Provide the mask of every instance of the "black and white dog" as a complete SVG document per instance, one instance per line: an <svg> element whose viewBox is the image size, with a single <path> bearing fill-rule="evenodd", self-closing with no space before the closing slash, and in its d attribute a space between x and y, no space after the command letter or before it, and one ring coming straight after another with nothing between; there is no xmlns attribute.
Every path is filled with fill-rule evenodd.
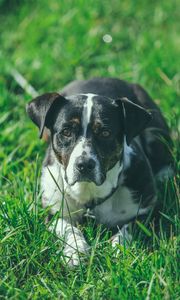
<svg viewBox="0 0 180 300"><path fill-rule="evenodd" d="M38 97L30 102L27 106L27 113L32 120L39 128L41 137L49 135L49 145L43 165L41 183L43 207L50 207L50 214L52 215L61 210L61 216L56 223L56 234L65 239L65 247L64 252L71 265L75 265L79 263L77 251L84 253L88 252L88 246L81 232L75 225L81 221L88 210L98 224L103 224L109 228L118 228L118 232L112 239L113 245L123 238L130 239L126 228L127 224L138 216L147 215L157 204L156 180L172 174L172 159L168 145L170 141L169 131L159 109L142 87L136 84L130 84L122 80L106 78L96 78L86 81L76 81L69 84L60 93L48 93Z"/></svg>

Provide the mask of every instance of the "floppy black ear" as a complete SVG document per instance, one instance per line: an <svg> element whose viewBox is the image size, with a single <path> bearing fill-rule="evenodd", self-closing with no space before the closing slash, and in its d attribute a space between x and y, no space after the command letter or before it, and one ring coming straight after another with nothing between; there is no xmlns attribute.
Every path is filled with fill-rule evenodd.
<svg viewBox="0 0 180 300"><path fill-rule="evenodd" d="M124 129L126 137L126 141L128 145L129 145L132 139L139 134L145 129L152 118L151 113L150 113L146 110L140 106L130 101L126 98L121 98L117 100L118 105L120 105L123 113L124 125Z"/></svg>
<svg viewBox="0 0 180 300"><path fill-rule="evenodd" d="M31 119L39 128L39 137L41 138L43 134L44 128L46 126L48 113L55 107L55 104L61 104L65 103L66 99L57 93L47 93L37 97L27 104L26 109L28 115Z"/></svg>

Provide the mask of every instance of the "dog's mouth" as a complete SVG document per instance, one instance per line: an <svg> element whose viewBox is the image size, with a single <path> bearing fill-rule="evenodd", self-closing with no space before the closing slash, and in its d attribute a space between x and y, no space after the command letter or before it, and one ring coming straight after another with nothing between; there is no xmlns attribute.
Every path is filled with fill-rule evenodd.
<svg viewBox="0 0 180 300"><path fill-rule="evenodd" d="M76 176L75 174L72 180L68 180L68 179L67 175L65 175L65 179L67 183L69 186L73 186L77 183L92 183L96 185L97 186L101 186L104 182L106 178L106 176L102 174L96 178L95 177L94 175L90 174L87 175L89 176L84 176L80 174L76 174Z"/></svg>

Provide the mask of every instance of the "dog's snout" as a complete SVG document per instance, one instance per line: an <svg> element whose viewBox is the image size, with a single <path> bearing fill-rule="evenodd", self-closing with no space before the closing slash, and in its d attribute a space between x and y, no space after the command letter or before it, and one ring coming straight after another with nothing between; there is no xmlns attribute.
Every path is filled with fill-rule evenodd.
<svg viewBox="0 0 180 300"><path fill-rule="evenodd" d="M87 158L79 157L76 162L76 167L79 172L84 173L91 172L95 167L95 161L91 158Z"/></svg>

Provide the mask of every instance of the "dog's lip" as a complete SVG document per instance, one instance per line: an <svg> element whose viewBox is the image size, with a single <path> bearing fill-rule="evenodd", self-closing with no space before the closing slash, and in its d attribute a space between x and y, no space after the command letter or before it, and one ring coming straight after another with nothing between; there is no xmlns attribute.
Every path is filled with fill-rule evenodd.
<svg viewBox="0 0 180 300"><path fill-rule="evenodd" d="M95 181L95 179L93 180L94 179L84 178L79 178L75 179L72 183L69 183L67 177L65 179L69 186L73 186L77 183L84 183L82 182L87 183L92 183L96 185L97 186L101 186L104 182L106 178L106 176L102 176L101 180L99 181Z"/></svg>

